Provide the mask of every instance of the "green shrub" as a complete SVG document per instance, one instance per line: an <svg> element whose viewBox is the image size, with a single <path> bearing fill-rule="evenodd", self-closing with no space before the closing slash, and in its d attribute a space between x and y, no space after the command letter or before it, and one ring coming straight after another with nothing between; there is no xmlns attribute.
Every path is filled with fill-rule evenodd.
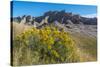
<svg viewBox="0 0 100 67"><path fill-rule="evenodd" d="M24 65L39 64L45 64L60 63L73 62L77 62L81 60L78 59L78 55L76 53L77 49L73 40L68 33L63 31L64 30L60 31L57 28L53 27L48 27L50 26L39 29L33 28L26 31L15 37L15 39L13 41L13 65Z"/></svg>

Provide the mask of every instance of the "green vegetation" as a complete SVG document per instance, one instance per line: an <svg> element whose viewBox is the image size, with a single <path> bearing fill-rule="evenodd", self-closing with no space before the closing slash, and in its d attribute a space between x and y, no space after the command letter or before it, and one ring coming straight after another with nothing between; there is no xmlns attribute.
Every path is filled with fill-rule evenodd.
<svg viewBox="0 0 100 67"><path fill-rule="evenodd" d="M13 49L12 47L13 51L12 63L14 66L21 65L25 65L42 64L49 64L62 63L79 62L96 61L97 59L97 41L96 37L92 37L85 34L80 33L76 33L66 32L62 29L57 28L59 27L55 27L52 25L46 26L40 29L34 28L34 27L23 24L13 23Z"/></svg>
<svg viewBox="0 0 100 67"><path fill-rule="evenodd" d="M80 54L80 57L81 61L85 62L88 61L96 61L97 59L97 38L96 37L92 37L78 33L75 33L71 35L75 41L76 42L76 46L77 46L79 50L78 54ZM75 35L76 34L78 35Z"/></svg>
<svg viewBox="0 0 100 67"><path fill-rule="evenodd" d="M39 29L34 28L27 30L16 36L15 37L13 40L13 59L12 57L13 61L12 62L14 66L17 65L26 65L41 64L48 64L61 63L74 62L78 62L80 61L79 57L77 53L77 48L75 43L68 33L67 33L63 31L64 30L60 31L56 28L54 27L49 26Z"/></svg>

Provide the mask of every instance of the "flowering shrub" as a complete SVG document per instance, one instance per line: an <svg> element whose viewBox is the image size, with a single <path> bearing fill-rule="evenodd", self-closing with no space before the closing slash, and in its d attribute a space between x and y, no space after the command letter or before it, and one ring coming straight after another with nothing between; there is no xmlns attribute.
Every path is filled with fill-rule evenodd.
<svg viewBox="0 0 100 67"><path fill-rule="evenodd" d="M58 63L72 62L76 62L79 61L78 57L76 53L76 48L75 44L73 40L68 33L63 31L64 30L60 31L57 28L53 27L46 26L46 27L40 29L34 28L28 30L24 32L17 36L16 37L13 42L13 65L17 65L32 64L43 64Z"/></svg>

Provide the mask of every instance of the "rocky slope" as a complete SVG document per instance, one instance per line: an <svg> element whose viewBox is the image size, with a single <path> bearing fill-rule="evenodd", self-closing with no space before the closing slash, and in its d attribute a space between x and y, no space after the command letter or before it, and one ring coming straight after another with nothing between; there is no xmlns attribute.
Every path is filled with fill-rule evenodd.
<svg viewBox="0 0 100 67"><path fill-rule="evenodd" d="M92 18L90 18L82 17L82 16L71 13L67 13L63 10L61 11L49 11L45 13L44 14L43 16L35 17L28 15L27 17L26 15L12 18L11 21L14 23L18 22L16 23L18 24L19 22L19 28L17 24L17 27L18 30L21 29L20 27L22 27L22 29L25 27L31 26L31 27L35 26L33 27L39 28L49 25L55 26L60 30L64 29L67 33L68 31L72 37L75 41L78 48L79 48L77 54L78 52L81 57L83 61L96 61L97 57L97 19L96 17Z"/></svg>
<svg viewBox="0 0 100 67"><path fill-rule="evenodd" d="M50 25L51 24L58 27L59 29L63 29L62 28L66 31L73 33L77 33L75 32L79 33L84 34L91 36L95 36L96 38L97 32L97 18L96 17L92 18L89 18L83 17L79 15L74 14L65 12L65 10L61 10L63 11L49 11L45 13L44 14L43 16L35 17L33 17L29 15L27 16L25 15L21 17L19 16L20 17L16 17L12 18L12 21L17 22L22 24L33 25L35 27L40 28L46 25Z"/></svg>
<svg viewBox="0 0 100 67"><path fill-rule="evenodd" d="M82 16L70 13L66 13L63 9L62 11L49 11L45 13L44 14L43 16L35 17L33 17L29 15L27 16L25 15L21 17L15 17L14 16L13 21L16 21L20 23L20 22L24 21L26 23L30 24L34 24L36 22L42 24L43 22L46 23L52 23L56 21L62 24L67 24L71 23L75 24L79 24L92 25L96 25L97 23L97 18L96 17L94 18L90 18L82 17Z"/></svg>

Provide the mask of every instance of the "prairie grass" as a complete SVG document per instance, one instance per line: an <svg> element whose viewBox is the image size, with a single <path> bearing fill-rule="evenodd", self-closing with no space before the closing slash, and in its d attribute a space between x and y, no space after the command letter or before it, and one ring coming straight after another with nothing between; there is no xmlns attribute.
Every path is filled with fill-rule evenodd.
<svg viewBox="0 0 100 67"><path fill-rule="evenodd" d="M28 25L23 24L19 24L15 22L13 24L13 52L12 65L14 66L25 65L42 64L48 64L65 63L78 62L95 61L97 60L97 40L96 38L81 34L82 33L77 33L71 34L73 33L68 33L62 30L63 31L59 31L57 28L50 26L51 27L46 26L48 27L43 27L42 29L38 29ZM60 41L59 39L60 37Z"/></svg>
<svg viewBox="0 0 100 67"><path fill-rule="evenodd" d="M78 52L80 55L82 60L80 61L86 61L84 62L89 61L96 61L97 59L97 38L96 37L92 37L78 33L75 33L75 34L72 34L73 39L76 41L76 44L78 48ZM78 35L74 35L76 34L77 34Z"/></svg>
<svg viewBox="0 0 100 67"><path fill-rule="evenodd" d="M22 24L23 23L12 22L12 26L13 32L12 30L13 34L13 37L14 37L19 34L25 31L26 30L30 29L31 28L33 27L28 25ZM14 39L15 38L13 38L13 39Z"/></svg>

